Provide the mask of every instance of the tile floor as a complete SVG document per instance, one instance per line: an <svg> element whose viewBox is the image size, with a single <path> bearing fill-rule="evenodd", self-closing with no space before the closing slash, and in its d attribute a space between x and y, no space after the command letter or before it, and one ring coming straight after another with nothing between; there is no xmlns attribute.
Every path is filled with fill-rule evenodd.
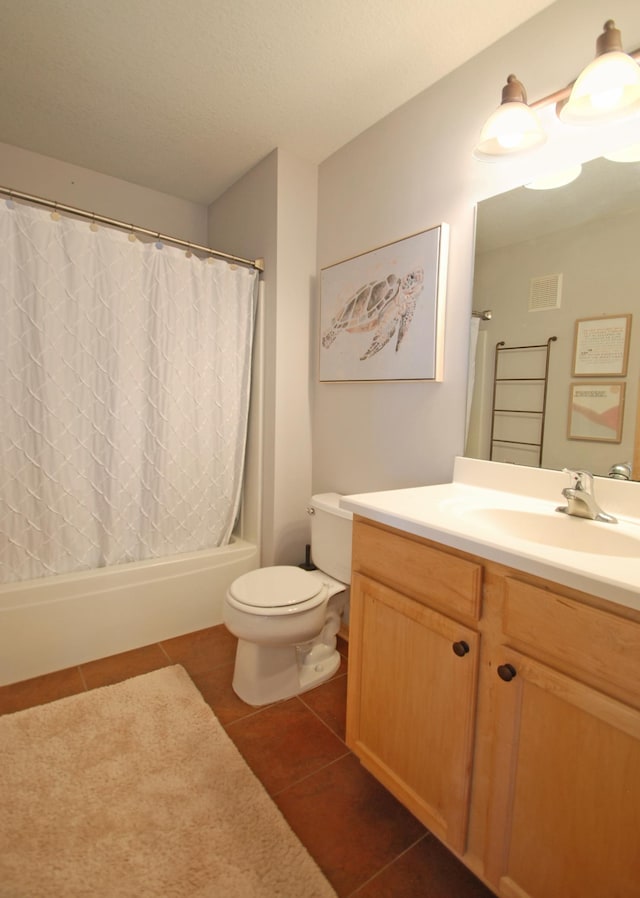
<svg viewBox="0 0 640 898"><path fill-rule="evenodd" d="M259 709L244 704L231 690L235 640L222 625L9 686L0 687L0 714L8 713L109 684L174 663L183 665L248 763L325 874L341 898L491 898L491 893L365 770L344 743L348 644L340 642L343 664L332 680L301 696Z"/></svg>

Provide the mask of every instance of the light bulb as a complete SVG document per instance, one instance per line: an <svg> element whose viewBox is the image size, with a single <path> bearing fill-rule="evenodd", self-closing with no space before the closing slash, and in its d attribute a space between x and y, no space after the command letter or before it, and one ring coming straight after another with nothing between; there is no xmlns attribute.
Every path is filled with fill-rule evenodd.
<svg viewBox="0 0 640 898"><path fill-rule="evenodd" d="M637 113L640 109L640 68L635 60L622 50L620 31L616 28L614 21L610 20L604 25L604 30L597 43L597 56L581 73L574 84L567 102L559 108L559 116L562 121L573 124L588 124L610 121Z"/></svg>

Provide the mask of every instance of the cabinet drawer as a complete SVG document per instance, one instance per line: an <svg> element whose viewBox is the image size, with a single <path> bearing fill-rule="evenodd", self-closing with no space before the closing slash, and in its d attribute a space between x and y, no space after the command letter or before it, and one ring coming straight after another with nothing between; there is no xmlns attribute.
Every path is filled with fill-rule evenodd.
<svg viewBox="0 0 640 898"><path fill-rule="evenodd" d="M475 620L479 619L482 576L482 565L447 553L405 536L356 520L353 529L353 569L387 584L420 602L425 603L449 615L465 617Z"/></svg>
<svg viewBox="0 0 640 898"><path fill-rule="evenodd" d="M597 679L617 692L635 692L640 679L640 624L589 606L563 596L522 582L514 578L506 578L506 590L503 626L505 634L520 645L525 646L531 656L556 658L563 668L569 667L578 673L583 670L586 680Z"/></svg>

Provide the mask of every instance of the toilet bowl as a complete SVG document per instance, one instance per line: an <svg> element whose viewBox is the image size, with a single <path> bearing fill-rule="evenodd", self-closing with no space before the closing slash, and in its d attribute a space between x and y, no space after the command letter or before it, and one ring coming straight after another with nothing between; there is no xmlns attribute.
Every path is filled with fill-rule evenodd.
<svg viewBox="0 0 640 898"><path fill-rule="evenodd" d="M320 560L343 576L345 581L337 579L324 569L306 570L293 566L275 566L254 570L236 579L229 588L224 603L224 624L238 639L233 680L234 691L246 703L257 706L291 697L312 688L330 678L340 666L341 659L336 647L336 638L348 598L351 546L351 514L339 509L339 494L323 494L313 497L308 510L311 516L311 553L315 563ZM319 547L319 560L314 555L314 541Z"/></svg>

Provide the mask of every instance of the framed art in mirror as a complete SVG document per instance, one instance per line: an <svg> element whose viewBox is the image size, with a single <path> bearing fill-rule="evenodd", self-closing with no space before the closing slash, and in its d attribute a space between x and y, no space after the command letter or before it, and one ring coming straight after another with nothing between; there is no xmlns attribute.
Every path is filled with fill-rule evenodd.
<svg viewBox="0 0 640 898"><path fill-rule="evenodd" d="M325 382L443 380L444 307L446 288L446 267L448 251L448 225L443 224L322 269L320 280L320 314L319 381Z"/></svg>
<svg viewBox="0 0 640 898"><path fill-rule="evenodd" d="M603 442L621 443L625 388L625 383L589 383L581 382L570 384L568 438L572 440L591 440Z"/></svg>
<svg viewBox="0 0 640 898"><path fill-rule="evenodd" d="M598 377L626 376L627 372L630 334L632 314L626 314L618 316L585 318L576 320L574 343L573 376Z"/></svg>

